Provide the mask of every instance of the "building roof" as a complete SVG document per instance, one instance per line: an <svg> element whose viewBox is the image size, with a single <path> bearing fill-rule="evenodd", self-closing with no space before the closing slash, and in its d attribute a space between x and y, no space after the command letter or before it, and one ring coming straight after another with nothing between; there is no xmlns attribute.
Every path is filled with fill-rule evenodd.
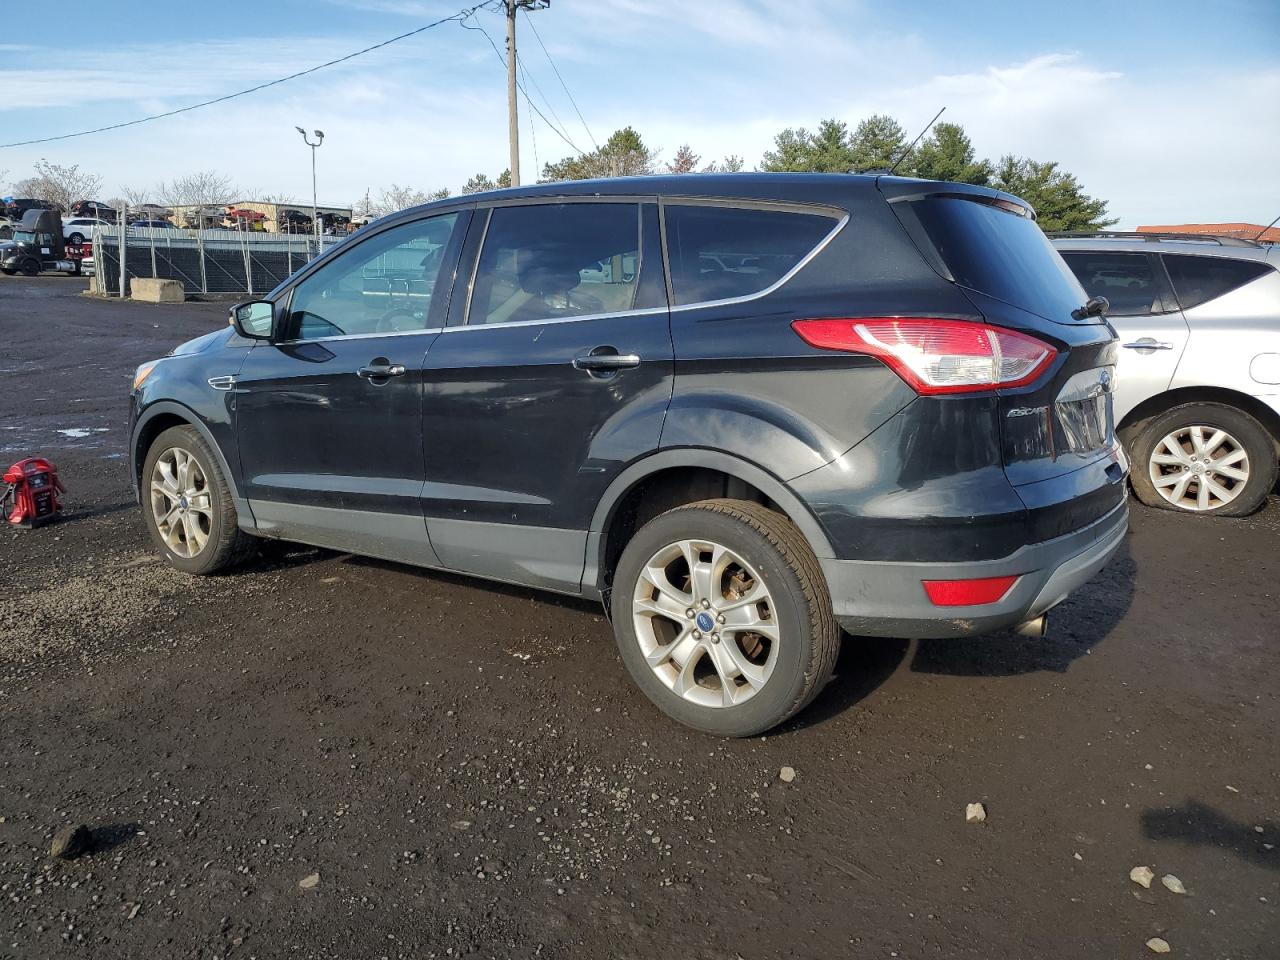
<svg viewBox="0 0 1280 960"><path fill-rule="evenodd" d="M1261 224L1233 222L1229 223L1200 223L1169 225L1154 225L1138 226L1137 233L1181 233L1232 237L1241 239L1258 240L1262 242L1280 242L1280 227L1265 227Z"/></svg>

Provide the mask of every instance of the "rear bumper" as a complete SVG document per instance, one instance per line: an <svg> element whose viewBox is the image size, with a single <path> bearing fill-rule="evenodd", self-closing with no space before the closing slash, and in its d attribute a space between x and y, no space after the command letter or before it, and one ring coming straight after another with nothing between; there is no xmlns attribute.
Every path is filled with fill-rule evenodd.
<svg viewBox="0 0 1280 960"><path fill-rule="evenodd" d="M834 612L843 629L855 635L912 638L943 638L976 635L1004 629L1041 615L1095 576L1117 552L1128 529L1128 504L1124 502L1091 525L1055 539L1025 546L1001 559L957 563L820 560L833 600ZM1020 576L1008 593L996 603L967 607L938 607L929 602L921 581L988 578L1013 574Z"/></svg>

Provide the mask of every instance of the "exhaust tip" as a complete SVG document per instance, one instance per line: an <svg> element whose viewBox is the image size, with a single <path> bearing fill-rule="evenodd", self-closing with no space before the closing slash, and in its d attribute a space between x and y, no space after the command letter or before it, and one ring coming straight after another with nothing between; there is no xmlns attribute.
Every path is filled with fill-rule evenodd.
<svg viewBox="0 0 1280 960"><path fill-rule="evenodd" d="M1041 639L1046 637L1048 633L1048 614L1044 614L1040 616L1026 621L1014 627L1014 632L1020 636L1033 639Z"/></svg>

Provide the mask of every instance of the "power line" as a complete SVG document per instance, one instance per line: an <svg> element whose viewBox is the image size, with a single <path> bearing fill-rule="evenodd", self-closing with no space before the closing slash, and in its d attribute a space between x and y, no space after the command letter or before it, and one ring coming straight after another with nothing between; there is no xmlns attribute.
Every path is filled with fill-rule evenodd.
<svg viewBox="0 0 1280 960"><path fill-rule="evenodd" d="M600 149L599 145L586 122L573 96L558 69L531 19L529 25L554 71L589 137L596 149Z"/></svg>
<svg viewBox="0 0 1280 960"><path fill-rule="evenodd" d="M181 114L234 99L308 75L331 66L342 63L418 34L451 21L461 20L471 16L479 9L491 6L500 0L485 0L480 3L410 31L346 55L281 78L259 84L250 88L169 111L119 123L57 136L0 144L0 149L59 141L128 127Z"/></svg>
<svg viewBox="0 0 1280 960"><path fill-rule="evenodd" d="M551 122L532 99L522 84L516 83L519 89L529 107L542 119L545 124L576 152L581 156L586 156L585 152L572 141L563 130ZM478 22L474 27L460 20L459 25L466 29L480 32L488 41L499 61L506 68L506 59L499 50L496 44L486 30ZM473 9L478 9L485 4L481 5Z"/></svg>

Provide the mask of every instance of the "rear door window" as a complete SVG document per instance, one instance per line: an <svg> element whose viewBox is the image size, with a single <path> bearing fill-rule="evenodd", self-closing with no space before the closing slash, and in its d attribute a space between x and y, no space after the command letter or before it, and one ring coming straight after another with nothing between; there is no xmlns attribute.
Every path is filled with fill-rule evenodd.
<svg viewBox="0 0 1280 960"><path fill-rule="evenodd" d="M640 205L636 203L568 203L498 207L493 209L480 256L467 321L469 325L527 322L625 312L645 306L637 301L640 272Z"/></svg>
<svg viewBox="0 0 1280 960"><path fill-rule="evenodd" d="M1166 254L1163 258L1179 302L1184 311L1235 290L1273 269L1266 264L1251 260L1240 260L1216 257Z"/></svg>
<svg viewBox="0 0 1280 960"><path fill-rule="evenodd" d="M1159 265L1152 255L1142 253L1093 252L1063 251L1062 256L1090 297L1103 296L1110 302L1108 316L1136 316L1157 314L1167 312L1162 295L1163 284L1159 275Z"/></svg>
<svg viewBox="0 0 1280 960"><path fill-rule="evenodd" d="M832 215L784 210L670 202L665 203L666 238L674 303L681 305L746 297L759 294L787 276L833 231L839 221Z"/></svg>

